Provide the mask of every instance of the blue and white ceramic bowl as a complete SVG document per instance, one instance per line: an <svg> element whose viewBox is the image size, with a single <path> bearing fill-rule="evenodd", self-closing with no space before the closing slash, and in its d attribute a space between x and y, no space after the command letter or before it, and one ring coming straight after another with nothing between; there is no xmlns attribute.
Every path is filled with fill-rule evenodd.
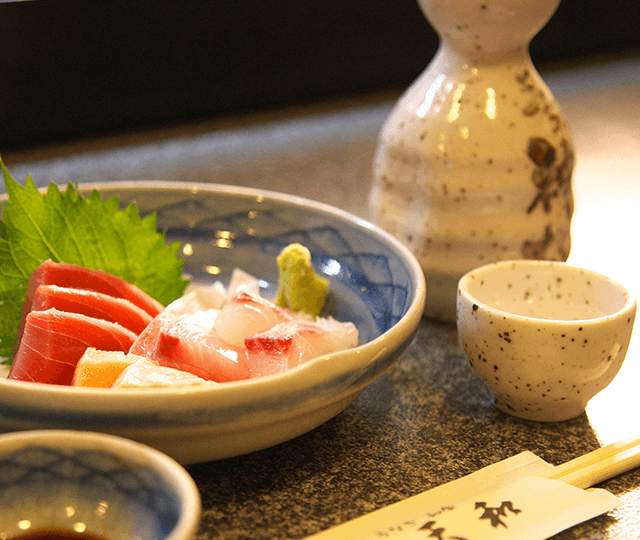
<svg viewBox="0 0 640 540"><path fill-rule="evenodd" d="M199 524L201 505L199 493L193 480L177 462L158 451L136 442L101 433L55 430L36 431L0 435L0 538L9 540L45 530L63 531L68 533L85 534L110 540L125 538L144 540L187 540L193 538Z"/></svg>
<svg viewBox="0 0 640 540"><path fill-rule="evenodd" d="M234 456L273 446L314 429L343 410L370 384L393 365L412 340L422 316L426 291L423 272L413 255L393 237L365 221L336 208L291 196L253 189L207 184L140 182L79 186L85 193L97 188L104 198L117 195L124 206L135 201L142 216L156 211L158 227L167 231L167 241L180 241L185 247L185 271L197 281L225 280L236 266L260 278L266 295L275 293L277 282L276 256L288 243L299 242L310 248L316 271L330 280L333 297L330 314L342 321L353 321L359 329L362 344L352 350L326 355L283 374L221 385L184 389L106 390L65 387L0 380L0 430L49 428L103 431L134 439L159 449L183 463L201 462Z"/></svg>

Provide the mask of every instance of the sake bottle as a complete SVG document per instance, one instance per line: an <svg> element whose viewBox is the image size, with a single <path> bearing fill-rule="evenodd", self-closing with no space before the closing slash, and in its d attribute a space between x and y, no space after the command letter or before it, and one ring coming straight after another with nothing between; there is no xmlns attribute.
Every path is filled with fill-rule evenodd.
<svg viewBox="0 0 640 540"><path fill-rule="evenodd" d="M369 204L372 221L396 236L411 249L424 270L427 286L426 317L446 321L455 321L457 282L469 270L491 262L514 259L566 260L570 250L570 226L573 209L571 180L574 163L574 145L567 122L557 102L530 59L529 41L549 21L560 0L418 0L422 11L440 36L440 45L431 63L398 100L380 132L375 158Z"/></svg>

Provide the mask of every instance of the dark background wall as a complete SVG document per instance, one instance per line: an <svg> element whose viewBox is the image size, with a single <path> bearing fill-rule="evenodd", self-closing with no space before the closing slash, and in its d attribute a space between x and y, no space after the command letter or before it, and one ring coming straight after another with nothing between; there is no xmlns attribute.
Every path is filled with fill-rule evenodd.
<svg viewBox="0 0 640 540"><path fill-rule="evenodd" d="M147 127L379 91L405 88L427 65L435 52L439 40L413 0L206 0L104 1L39 0L32 2L0 2L0 150L39 144L114 131ZM531 55L539 69L561 62L581 62L606 54L636 54L640 47L640 2L636 0L562 0L557 13L531 44Z"/></svg>

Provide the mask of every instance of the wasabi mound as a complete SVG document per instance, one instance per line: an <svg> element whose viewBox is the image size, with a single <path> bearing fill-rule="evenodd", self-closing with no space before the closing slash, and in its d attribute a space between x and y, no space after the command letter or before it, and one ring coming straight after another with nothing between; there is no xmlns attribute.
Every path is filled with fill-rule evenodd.
<svg viewBox="0 0 640 540"><path fill-rule="evenodd" d="M277 259L279 274L279 284L276 304L289 309L294 312L303 312L315 317L321 314L326 302L329 286L328 280L316 274L312 268L310 251L304 246L296 243L290 245L283 249Z"/></svg>

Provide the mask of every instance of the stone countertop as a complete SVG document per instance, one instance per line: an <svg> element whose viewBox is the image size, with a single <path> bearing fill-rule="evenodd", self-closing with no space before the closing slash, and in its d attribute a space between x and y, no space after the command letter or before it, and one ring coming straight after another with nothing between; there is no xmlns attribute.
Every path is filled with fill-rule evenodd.
<svg viewBox="0 0 640 540"><path fill-rule="evenodd" d="M495 410L491 397L460 351L454 326L423 320L413 344L393 368L373 384L343 413L311 432L276 447L240 457L187 467L202 493L203 515L197 539L299 539L460 477L528 449L556 466L606 444L640 433L639 409L640 349L636 330L624 367L613 383L590 403L585 414L569 422L545 424L519 420ZM2 154L13 176L21 182L30 173L38 184L139 179L158 179L224 183L265 188L300 195L338 206L366 218L371 166L378 132L397 95L362 101L223 122L206 122L148 132L129 133L49 147ZM543 74L566 114L576 142L577 164L574 174L576 205L570 261L604 272L640 294L638 235L640 224L640 61L632 59ZM557 535L557 539L636 540L640 535L640 468L601 484L622 499L621 507Z"/></svg>

